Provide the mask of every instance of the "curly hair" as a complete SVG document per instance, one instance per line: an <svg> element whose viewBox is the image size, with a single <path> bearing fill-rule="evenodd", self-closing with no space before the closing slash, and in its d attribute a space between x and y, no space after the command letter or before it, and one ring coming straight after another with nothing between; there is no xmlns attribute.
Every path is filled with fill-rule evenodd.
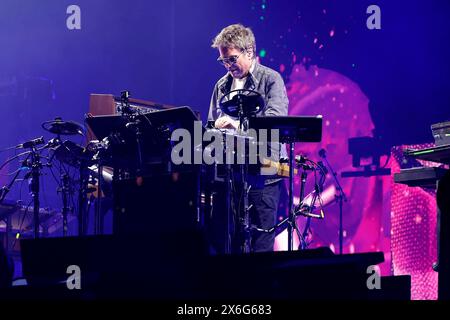
<svg viewBox="0 0 450 320"><path fill-rule="evenodd" d="M240 24L233 24L222 29L220 33L213 39L212 47L215 48L222 47L231 48L235 48L241 50L247 50L252 49L254 56L256 55L256 44L255 37L251 29Z"/></svg>

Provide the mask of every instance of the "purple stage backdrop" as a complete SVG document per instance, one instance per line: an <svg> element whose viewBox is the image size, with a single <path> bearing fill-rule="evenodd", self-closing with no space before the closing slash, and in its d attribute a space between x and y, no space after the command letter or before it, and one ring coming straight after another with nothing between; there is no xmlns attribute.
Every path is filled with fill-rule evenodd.
<svg viewBox="0 0 450 320"><path fill-rule="evenodd" d="M281 72L287 86L291 115L324 115L323 141L319 144L298 144L296 151L304 153L314 160L319 160L318 151L324 147L336 173L355 171L348 150L348 139L356 137L378 137L381 147L388 150L392 146L433 141L429 125L450 119L450 42L450 1L393 1L343 0L339 1L309 0L299 1L283 0L225 1L203 0L131 0L125 1L93 0L1 0L0 5L0 145L2 162L13 155L15 150L5 150L23 141L43 135L47 140L53 137L41 129L41 123L59 116L82 123L89 104L89 93L110 93L118 96L121 90L130 90L133 97L179 106L188 105L206 117L213 85L226 72L216 61L218 53L210 47L213 37L224 27L233 23L241 23L254 29L259 62ZM392 188L389 175L340 179L348 200L343 207L344 252L384 251L386 258L381 273L390 274L396 264L391 261L390 195ZM339 210L334 197L335 188L330 176L325 189L325 219L311 221L311 247L329 246L338 251ZM54 168L43 175L42 206L59 211L61 207L61 195L56 192L59 172L65 168ZM30 200L26 180L16 182L7 198L12 201L20 199L25 206ZM19 164L12 162L1 171L0 183L4 185L10 181ZM367 9L374 4L378 6L378 28L370 28L374 11ZM276 248L281 251L286 244L286 232L277 236ZM413 292L420 298L435 298L434 293L425 294ZM389 169L390 163L384 156L381 161ZM82 136L73 140L83 144ZM303 228L305 222L302 217L299 222Z"/></svg>

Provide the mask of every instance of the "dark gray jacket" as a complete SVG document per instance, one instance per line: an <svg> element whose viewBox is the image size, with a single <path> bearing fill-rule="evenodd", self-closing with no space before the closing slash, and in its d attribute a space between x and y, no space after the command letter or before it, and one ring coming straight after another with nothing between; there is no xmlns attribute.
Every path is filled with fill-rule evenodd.
<svg viewBox="0 0 450 320"><path fill-rule="evenodd" d="M260 93L264 99L265 105L264 110L257 116L288 116L288 105L289 103L284 82L280 74L276 71L260 64L255 61L255 67L252 74L250 73L244 86L244 89L254 90ZM209 112L208 116L208 120L215 120L224 115L219 106L220 99L231 90L233 79L231 75L228 73L220 79L218 81L215 85L211 100ZM285 146L281 146L280 157L286 157L287 155ZM266 184L272 183L277 181L280 179L267 179Z"/></svg>

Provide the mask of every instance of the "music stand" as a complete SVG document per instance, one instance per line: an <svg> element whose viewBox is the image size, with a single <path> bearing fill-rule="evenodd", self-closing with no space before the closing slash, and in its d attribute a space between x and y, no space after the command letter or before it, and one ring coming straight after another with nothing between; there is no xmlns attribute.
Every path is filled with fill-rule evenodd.
<svg viewBox="0 0 450 320"><path fill-rule="evenodd" d="M293 251L293 239L292 234L296 225L296 216L294 208L293 197L294 181L293 177L294 173L294 150L296 142L320 142L322 138L322 116L285 116L281 117L275 116L249 118L249 128L257 130L259 129L278 130L279 134L280 143L284 143L289 144L289 206L288 229L288 251Z"/></svg>

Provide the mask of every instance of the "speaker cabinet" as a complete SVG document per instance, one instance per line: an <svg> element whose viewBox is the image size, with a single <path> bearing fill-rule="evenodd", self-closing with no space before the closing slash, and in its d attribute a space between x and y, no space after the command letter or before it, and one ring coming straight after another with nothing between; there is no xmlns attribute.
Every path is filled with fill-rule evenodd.
<svg viewBox="0 0 450 320"><path fill-rule="evenodd" d="M166 231L183 230L191 230L196 229L201 226L201 221L199 203L199 181L198 175L195 171L189 172L174 173L129 179L116 181L113 183L114 205L114 216L113 229L115 234L144 234L165 233Z"/></svg>

